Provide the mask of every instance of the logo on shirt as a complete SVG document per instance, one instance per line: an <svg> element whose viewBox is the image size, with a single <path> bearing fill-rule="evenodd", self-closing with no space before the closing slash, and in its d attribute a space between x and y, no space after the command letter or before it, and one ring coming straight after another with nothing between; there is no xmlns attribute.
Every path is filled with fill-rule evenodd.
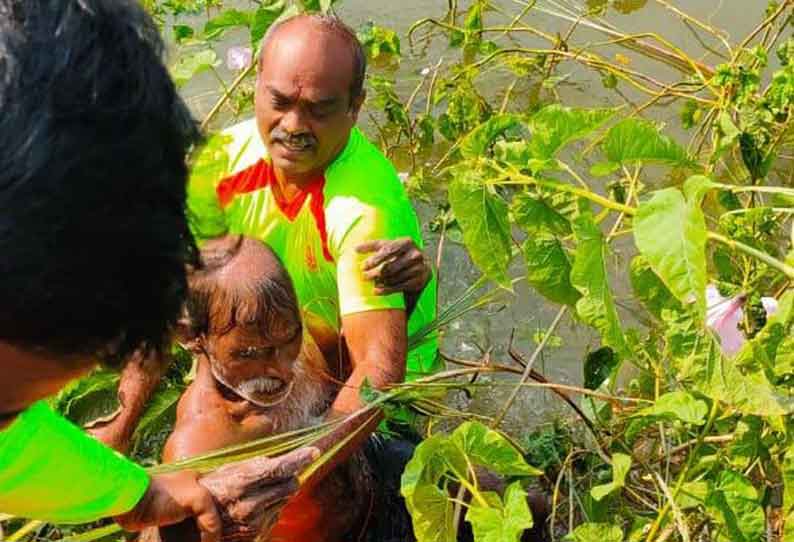
<svg viewBox="0 0 794 542"><path fill-rule="evenodd" d="M310 244L306 245L305 258L306 267L311 271L316 271L318 267L315 252L313 246Z"/></svg>

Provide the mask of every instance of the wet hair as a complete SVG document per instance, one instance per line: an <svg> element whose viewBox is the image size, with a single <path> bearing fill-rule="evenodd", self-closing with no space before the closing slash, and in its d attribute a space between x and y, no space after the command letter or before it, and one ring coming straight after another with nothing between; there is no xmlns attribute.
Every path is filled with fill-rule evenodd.
<svg viewBox="0 0 794 542"><path fill-rule="evenodd" d="M258 324L266 335L270 329L281 327L286 319L300 323L300 312L297 297L290 277L277 255L265 244L257 240L241 236L228 236L208 243L200 251L200 266L189 273L189 290L181 332L184 339L191 340L202 335L206 336L223 335L238 325Z"/></svg>
<svg viewBox="0 0 794 542"><path fill-rule="evenodd" d="M187 152L199 139L198 127L176 90L162 61L163 46L156 26L135 0L0 0L0 249L0 340L28 349L43 350L70 364L77 357L113 354L117 360L139 347L162 347L181 307L186 290L185 264L195 259L195 248L185 215Z"/></svg>
<svg viewBox="0 0 794 542"><path fill-rule="evenodd" d="M268 43L279 30L292 23L302 21L308 21L314 23L323 30L341 38L349 49L352 59L353 72L351 76L350 98L351 102L363 95L367 64L367 59L364 49L355 32L339 18L333 14L310 13L304 13L287 18L272 25L268 30L262 42L261 51L264 52ZM260 54L260 64L263 58Z"/></svg>

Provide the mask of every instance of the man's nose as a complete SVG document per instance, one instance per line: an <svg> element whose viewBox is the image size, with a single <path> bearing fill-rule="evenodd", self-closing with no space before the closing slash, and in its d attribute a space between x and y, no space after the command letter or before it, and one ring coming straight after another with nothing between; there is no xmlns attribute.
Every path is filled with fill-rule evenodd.
<svg viewBox="0 0 794 542"><path fill-rule="evenodd" d="M282 129L292 136L298 136L311 133L309 125L301 108L295 107L286 112L282 117L280 124Z"/></svg>

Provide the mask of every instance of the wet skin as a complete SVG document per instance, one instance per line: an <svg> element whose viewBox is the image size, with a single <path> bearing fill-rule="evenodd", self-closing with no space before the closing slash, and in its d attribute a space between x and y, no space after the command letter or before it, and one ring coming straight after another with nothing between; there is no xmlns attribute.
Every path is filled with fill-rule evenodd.
<svg viewBox="0 0 794 542"><path fill-rule="evenodd" d="M246 400L216 379L208 356L200 355L196 378L180 400L175 428L166 445L163 456L164 462L173 462L235 444L241 444L277 433L310 425L319 421L338 390L322 351L331 352L339 348L338 338L318 333L323 342L315 348L301 348L301 342L287 337L280 346L261 347L266 339L252 329L233 329L220 340L208 341L224 344L217 349L226 354L222 360L215 358L216 371L223 371L229 381L238 383L263 376L281 379L304 399L299 404L286 400L269 407L258 406ZM301 493L292 500L290 506L299 513L309 509L319 511L318 524L323 526L322 532L312 533L311 540L318 542L339 542L363 525L372 487L367 467L360 454L354 454L349 460L338 467L308 492ZM161 538L169 542L185 542L194 539L195 532L185 525L161 531ZM267 532L272 525L268 523L258 533L248 532L235 538L236 542L252 539L268 540ZM271 356L250 357L240 360L237 352L270 352ZM275 355L276 350L295 352L292 360L283 355ZM283 392L274 392L272 397L258 395L257 400L270 401ZM284 531L284 524L278 524L276 530ZM152 540L153 534L149 532L144 539ZM253 343L261 348L248 349ZM297 415L294 408L303 409ZM278 538L283 542L291 539Z"/></svg>

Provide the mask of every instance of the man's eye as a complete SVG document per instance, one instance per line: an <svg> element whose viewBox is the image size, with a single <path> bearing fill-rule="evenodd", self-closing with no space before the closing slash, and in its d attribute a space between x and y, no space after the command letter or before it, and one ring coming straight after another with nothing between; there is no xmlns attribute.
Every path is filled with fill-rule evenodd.
<svg viewBox="0 0 794 542"><path fill-rule="evenodd" d="M256 357L258 353L258 348L250 347L245 349L238 351L238 357L244 359L252 359Z"/></svg>
<svg viewBox="0 0 794 542"><path fill-rule="evenodd" d="M276 109L279 110L285 109L289 106L289 102L283 99L277 98L273 98L271 101L272 106Z"/></svg>

